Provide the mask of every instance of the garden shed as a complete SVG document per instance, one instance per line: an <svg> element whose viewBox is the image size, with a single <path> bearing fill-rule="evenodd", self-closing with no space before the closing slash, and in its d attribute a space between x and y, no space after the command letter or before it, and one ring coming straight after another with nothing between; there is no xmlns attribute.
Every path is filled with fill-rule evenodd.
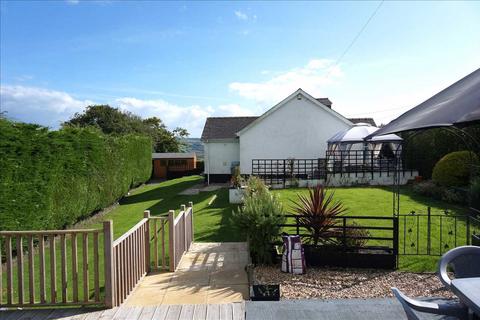
<svg viewBox="0 0 480 320"><path fill-rule="evenodd" d="M152 153L153 169L153 178L162 179L177 178L188 174L196 169L196 155L193 151L192 153Z"/></svg>

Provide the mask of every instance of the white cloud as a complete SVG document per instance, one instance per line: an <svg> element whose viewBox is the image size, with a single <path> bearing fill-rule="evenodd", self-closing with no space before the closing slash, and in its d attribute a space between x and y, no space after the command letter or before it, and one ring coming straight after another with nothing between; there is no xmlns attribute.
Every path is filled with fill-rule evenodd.
<svg viewBox="0 0 480 320"><path fill-rule="evenodd" d="M196 105L188 106L184 107L173 104L161 99L149 100L144 100L131 97L125 97L123 98L116 99L113 105L118 107L123 110L127 110L144 118L156 116L160 118L171 129L178 127L182 127L188 130L192 137L199 137L205 121L206 117L213 115L215 110L212 106L203 107Z"/></svg>
<svg viewBox="0 0 480 320"><path fill-rule="evenodd" d="M67 3L71 5L75 5L79 3L81 1L77 0L66 0Z"/></svg>
<svg viewBox="0 0 480 320"><path fill-rule="evenodd" d="M0 103L2 111L7 111L7 117L19 121L39 124L57 129L62 122L68 120L77 112L82 112L86 106L96 103L92 101L76 99L66 92L34 87L5 85L0 87ZM106 103L145 118L154 116L160 118L169 128L182 127L188 130L192 137L200 137L206 118L212 116L241 116L254 115L252 111L237 104L224 104L214 107L209 105L205 106L196 105L182 106L174 104L162 99L141 99L134 97L122 97L118 98L110 98L99 103Z"/></svg>
<svg viewBox="0 0 480 320"><path fill-rule="evenodd" d="M66 120L76 112L81 112L85 107L94 102L87 100L79 100L74 98L65 92L41 88L21 86L12 86L6 85L0 87L0 103L3 111L7 111L7 117L20 121L37 123L43 125L56 128L61 122Z"/></svg>
<svg viewBox="0 0 480 320"><path fill-rule="evenodd" d="M234 12L235 15L238 19L243 20L248 20L249 18L247 14L239 10L238 10Z"/></svg>
<svg viewBox="0 0 480 320"><path fill-rule="evenodd" d="M229 88L241 96L245 98L254 100L259 103L271 103L279 101L287 96L300 87L314 96L323 96L325 87L334 83L336 79L340 78L343 74L339 66L334 65L333 60L323 59L311 59L305 66L278 73L270 79L262 82L234 82L229 84Z"/></svg>

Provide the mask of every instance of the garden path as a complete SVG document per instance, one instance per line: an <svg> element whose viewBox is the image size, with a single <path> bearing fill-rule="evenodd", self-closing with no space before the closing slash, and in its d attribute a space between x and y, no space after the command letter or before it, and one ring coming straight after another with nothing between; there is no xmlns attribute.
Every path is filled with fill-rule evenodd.
<svg viewBox="0 0 480 320"><path fill-rule="evenodd" d="M241 302L249 297L247 275L244 268L248 263L247 243L243 242L223 242L221 243L192 243L190 250L183 255L176 272L161 272L148 274L139 284L136 289L125 302L125 306L149 306L166 304L215 304Z"/></svg>

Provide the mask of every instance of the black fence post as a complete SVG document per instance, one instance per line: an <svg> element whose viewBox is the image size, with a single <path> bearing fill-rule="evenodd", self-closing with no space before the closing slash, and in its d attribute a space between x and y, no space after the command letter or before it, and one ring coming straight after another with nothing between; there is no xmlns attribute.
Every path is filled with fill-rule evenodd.
<svg viewBox="0 0 480 320"><path fill-rule="evenodd" d="M286 170L285 163L285 159L283 159L283 188L286 188Z"/></svg>
<svg viewBox="0 0 480 320"><path fill-rule="evenodd" d="M466 224L466 245L470 245L471 240L470 233L470 217L471 216L467 215Z"/></svg>
<svg viewBox="0 0 480 320"><path fill-rule="evenodd" d="M370 159L371 157L371 166L370 166L372 181L374 178L374 150L371 150Z"/></svg>
<svg viewBox="0 0 480 320"><path fill-rule="evenodd" d="M398 264L399 246L399 218L398 216L394 216L393 219L393 253L395 256L396 263L396 267L398 268Z"/></svg>
<svg viewBox="0 0 480 320"><path fill-rule="evenodd" d="M299 216L295 217L296 223L296 234L299 235L300 233L299 228L300 230L299 221L299 217L297 217Z"/></svg>
<svg viewBox="0 0 480 320"><path fill-rule="evenodd" d="M427 208L427 215L428 213L427 220L427 255L430 255L431 251L431 208L429 205Z"/></svg>

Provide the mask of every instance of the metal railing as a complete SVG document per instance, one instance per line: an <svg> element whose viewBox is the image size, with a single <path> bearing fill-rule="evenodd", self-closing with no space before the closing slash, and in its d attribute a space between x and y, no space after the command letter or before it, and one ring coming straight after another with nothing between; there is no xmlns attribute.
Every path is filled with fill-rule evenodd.
<svg viewBox="0 0 480 320"><path fill-rule="evenodd" d="M400 249L399 254L404 255L423 255L440 256L451 249L464 245L477 244L480 239L480 219L471 215L452 215L447 212L437 213L432 213L431 207L428 207L427 213L419 214L415 212L408 214L402 214L398 215L399 221Z"/></svg>
<svg viewBox="0 0 480 320"><path fill-rule="evenodd" d="M395 255L398 253L398 218L391 216L336 216L327 218L335 221L327 229L323 228L321 236L323 241L317 246L322 246L326 243L331 243L340 250L348 251L353 250L367 249L371 251L387 251ZM309 219L308 217L294 214L290 214L285 217L292 222L279 225L288 233L293 233L299 235L311 244L312 234L311 230L319 226L314 223L304 221ZM359 241L365 243L360 246L354 243Z"/></svg>

